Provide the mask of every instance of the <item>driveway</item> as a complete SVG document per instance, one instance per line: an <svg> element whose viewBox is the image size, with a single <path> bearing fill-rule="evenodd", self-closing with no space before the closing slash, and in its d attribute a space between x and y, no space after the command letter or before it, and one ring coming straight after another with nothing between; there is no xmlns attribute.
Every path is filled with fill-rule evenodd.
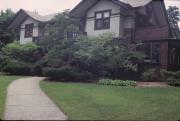
<svg viewBox="0 0 180 121"><path fill-rule="evenodd" d="M67 116L58 108L40 88L39 86L39 82L45 78L37 77L33 77L31 78L25 78L16 80L12 82L8 88L8 90L6 102L5 119L8 120L67 120Z"/></svg>

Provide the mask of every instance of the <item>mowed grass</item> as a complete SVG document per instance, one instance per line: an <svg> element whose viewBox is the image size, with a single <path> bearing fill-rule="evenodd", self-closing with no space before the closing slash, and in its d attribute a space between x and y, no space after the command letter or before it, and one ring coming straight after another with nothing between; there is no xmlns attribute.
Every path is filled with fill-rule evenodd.
<svg viewBox="0 0 180 121"><path fill-rule="evenodd" d="M8 85L14 80L22 77L16 76L6 76L0 75L0 119L3 119L3 116L5 107L5 103L7 90Z"/></svg>
<svg viewBox="0 0 180 121"><path fill-rule="evenodd" d="M64 112L71 120L180 120L180 88L149 88L129 87L125 87L103 86L95 84L70 83L66 83L48 82L42 81L40 84L42 88L45 92Z"/></svg>

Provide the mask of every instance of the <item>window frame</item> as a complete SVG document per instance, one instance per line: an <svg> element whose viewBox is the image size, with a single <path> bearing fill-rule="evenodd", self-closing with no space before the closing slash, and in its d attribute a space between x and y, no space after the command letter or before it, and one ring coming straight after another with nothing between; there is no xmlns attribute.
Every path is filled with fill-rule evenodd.
<svg viewBox="0 0 180 121"><path fill-rule="evenodd" d="M99 11L95 12L94 19L95 17L94 30L103 30L110 29L111 24L110 26L111 23L110 22L111 16L111 11L113 10L110 9L108 10ZM97 25L99 20L100 21L102 22L101 25L102 23L102 27L98 27ZM109 12L109 17L104 17L104 16L106 12ZM97 14L101 14L102 18L97 18ZM106 20L108 21L108 25L106 26L104 26L104 24Z"/></svg>
<svg viewBox="0 0 180 121"><path fill-rule="evenodd" d="M25 24L25 29L24 38L28 38L33 37L33 35L34 23L28 23L30 24Z"/></svg>

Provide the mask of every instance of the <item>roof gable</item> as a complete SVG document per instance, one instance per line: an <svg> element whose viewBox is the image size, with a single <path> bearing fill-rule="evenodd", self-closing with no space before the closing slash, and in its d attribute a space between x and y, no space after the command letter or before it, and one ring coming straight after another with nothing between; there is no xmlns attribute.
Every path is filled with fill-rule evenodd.
<svg viewBox="0 0 180 121"><path fill-rule="evenodd" d="M52 14L44 16L37 14L39 13L32 12L25 10L21 9L15 16L9 24L9 26L7 27L12 28L18 28L23 21L28 17L29 17L36 21L41 22L47 22L53 19L57 14Z"/></svg>
<svg viewBox="0 0 180 121"><path fill-rule="evenodd" d="M70 15L74 17L78 17L85 16L86 12L97 3L102 0L82 0L70 13ZM127 8L131 7L131 6L118 0L107 0L112 2L113 2L113 3L123 7L123 8Z"/></svg>
<svg viewBox="0 0 180 121"><path fill-rule="evenodd" d="M144 6L151 2L153 0L118 0L120 1L130 5L133 7L139 7Z"/></svg>
<svg viewBox="0 0 180 121"><path fill-rule="evenodd" d="M85 15L86 11L98 2L101 0L83 0L69 13L73 16L76 17L80 17ZM132 8L144 6L151 2L153 0L108 0L124 8Z"/></svg>

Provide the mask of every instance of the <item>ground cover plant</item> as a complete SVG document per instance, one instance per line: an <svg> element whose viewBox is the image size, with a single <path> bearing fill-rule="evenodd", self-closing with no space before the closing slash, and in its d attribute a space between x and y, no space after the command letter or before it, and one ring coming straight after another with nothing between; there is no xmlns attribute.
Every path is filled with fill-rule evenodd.
<svg viewBox="0 0 180 121"><path fill-rule="evenodd" d="M101 79L100 81L99 79L99 84L103 85L107 85L118 86L136 86L137 85L136 81L128 80L119 80L105 79Z"/></svg>

